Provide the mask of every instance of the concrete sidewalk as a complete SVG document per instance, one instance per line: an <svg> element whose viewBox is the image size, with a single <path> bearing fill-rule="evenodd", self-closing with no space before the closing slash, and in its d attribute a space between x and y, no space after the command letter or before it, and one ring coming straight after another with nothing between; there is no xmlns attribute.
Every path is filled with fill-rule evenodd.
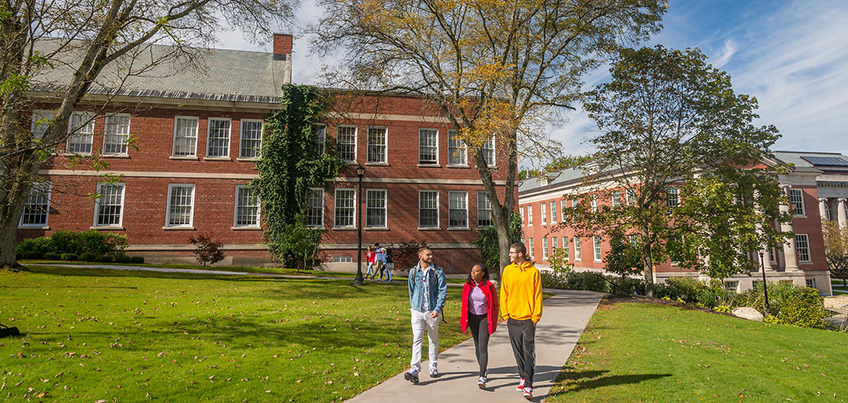
<svg viewBox="0 0 848 403"><path fill-rule="evenodd" d="M439 378L429 378L426 372L429 363L423 362L420 384L414 385L403 379L403 372L348 401L354 403L389 402L409 401L412 396L415 401L441 403L457 402L470 403L491 403L524 401L521 393L516 390L518 379L517 369L509 341L505 322L501 324L491 338L489 345L488 383L486 390L480 390L476 384L479 369L476 361L473 340L469 340L442 352L439 356ZM536 368L533 402L543 401L574 348L579 338L604 294L587 291L546 290L556 294L544 301L542 318L537 326L536 339ZM458 323L443 324L439 326L459 326ZM425 337L424 346L428 345Z"/></svg>

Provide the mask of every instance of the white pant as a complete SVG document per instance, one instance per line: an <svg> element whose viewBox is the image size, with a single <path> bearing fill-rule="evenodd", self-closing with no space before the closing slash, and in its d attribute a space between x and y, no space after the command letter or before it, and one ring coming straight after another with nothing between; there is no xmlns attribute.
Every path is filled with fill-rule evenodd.
<svg viewBox="0 0 848 403"><path fill-rule="evenodd" d="M438 361L438 329L440 317L432 318L430 316L431 312L422 312L411 309L411 321L413 334L412 355L410 363L411 368L415 369L420 371L420 366L424 333L425 327L427 331L429 343L429 355L430 365L435 365Z"/></svg>

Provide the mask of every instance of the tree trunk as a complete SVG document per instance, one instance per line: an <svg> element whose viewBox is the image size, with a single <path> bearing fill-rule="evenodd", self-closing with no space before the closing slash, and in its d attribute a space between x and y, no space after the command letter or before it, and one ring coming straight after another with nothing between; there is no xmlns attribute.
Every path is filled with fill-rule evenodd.
<svg viewBox="0 0 848 403"><path fill-rule="evenodd" d="M7 269L21 267L17 262L15 253L17 244L16 241L18 222L21 213L23 209L23 203L7 206L2 217L0 217L0 268Z"/></svg>
<svg viewBox="0 0 848 403"><path fill-rule="evenodd" d="M646 281L645 292L645 296L654 297L653 267L651 243L649 241L648 232L643 229L641 234L642 240L642 251L643 275Z"/></svg>

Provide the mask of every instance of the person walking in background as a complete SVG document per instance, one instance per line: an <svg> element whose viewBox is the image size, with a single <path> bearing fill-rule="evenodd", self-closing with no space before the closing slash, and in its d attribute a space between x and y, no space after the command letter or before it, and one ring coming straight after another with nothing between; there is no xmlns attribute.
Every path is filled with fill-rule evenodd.
<svg viewBox="0 0 848 403"><path fill-rule="evenodd" d="M373 267L375 259L375 254L372 250L370 246L367 246L366 258L367 264L367 272L365 276L365 278L369 278L369 276L373 276L374 272L373 271Z"/></svg>
<svg viewBox="0 0 848 403"><path fill-rule="evenodd" d="M434 264L432 250L426 246L418 249L419 263L409 270L408 285L410 303L412 331L413 332L412 357L410 363L410 369L404 373L404 378L414 384L419 383L420 364L421 360L424 330L427 331L429 343L429 373L431 377L438 377L438 325L446 301L447 285L444 271L438 266Z"/></svg>
<svg viewBox="0 0 848 403"><path fill-rule="evenodd" d="M388 248L385 248L385 267L387 282L392 282L392 272L394 268L394 264L392 256L392 250Z"/></svg>
<svg viewBox="0 0 848 403"><path fill-rule="evenodd" d="M518 368L520 379L517 389L522 392L524 397L528 400L532 400L533 382L535 370L535 335L536 325L542 316L542 290L540 272L526 258L527 252L524 244L519 242L510 245L509 256L512 263L504 268L501 279L500 300L500 308L502 317L506 320L510 342Z"/></svg>
<svg viewBox="0 0 848 403"><path fill-rule="evenodd" d="M385 252L383 248L382 248L378 242L375 245L374 270L374 276L382 280L382 275L383 267Z"/></svg>
<svg viewBox="0 0 848 403"><path fill-rule="evenodd" d="M497 327L499 305L497 291L493 283L489 281L489 269L480 263L475 263L471 268L467 281L463 286L461 315L460 323L463 334L469 327L474 340L476 356L479 367L479 376L477 384L480 389L485 389L487 381L488 347L489 336L494 333Z"/></svg>

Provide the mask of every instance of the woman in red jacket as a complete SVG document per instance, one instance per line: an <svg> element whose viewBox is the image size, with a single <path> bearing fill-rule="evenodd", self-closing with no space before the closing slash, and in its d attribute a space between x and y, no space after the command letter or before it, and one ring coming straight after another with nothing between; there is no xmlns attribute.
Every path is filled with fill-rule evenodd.
<svg viewBox="0 0 848 403"><path fill-rule="evenodd" d="M466 282L463 287L463 292L460 322L463 333L470 327L472 333L476 351L476 356L480 369L478 381L478 388L485 389L487 381L488 347L489 336L496 331L499 312L499 301L495 286L489 279L489 271L484 265L477 263L472 266Z"/></svg>

